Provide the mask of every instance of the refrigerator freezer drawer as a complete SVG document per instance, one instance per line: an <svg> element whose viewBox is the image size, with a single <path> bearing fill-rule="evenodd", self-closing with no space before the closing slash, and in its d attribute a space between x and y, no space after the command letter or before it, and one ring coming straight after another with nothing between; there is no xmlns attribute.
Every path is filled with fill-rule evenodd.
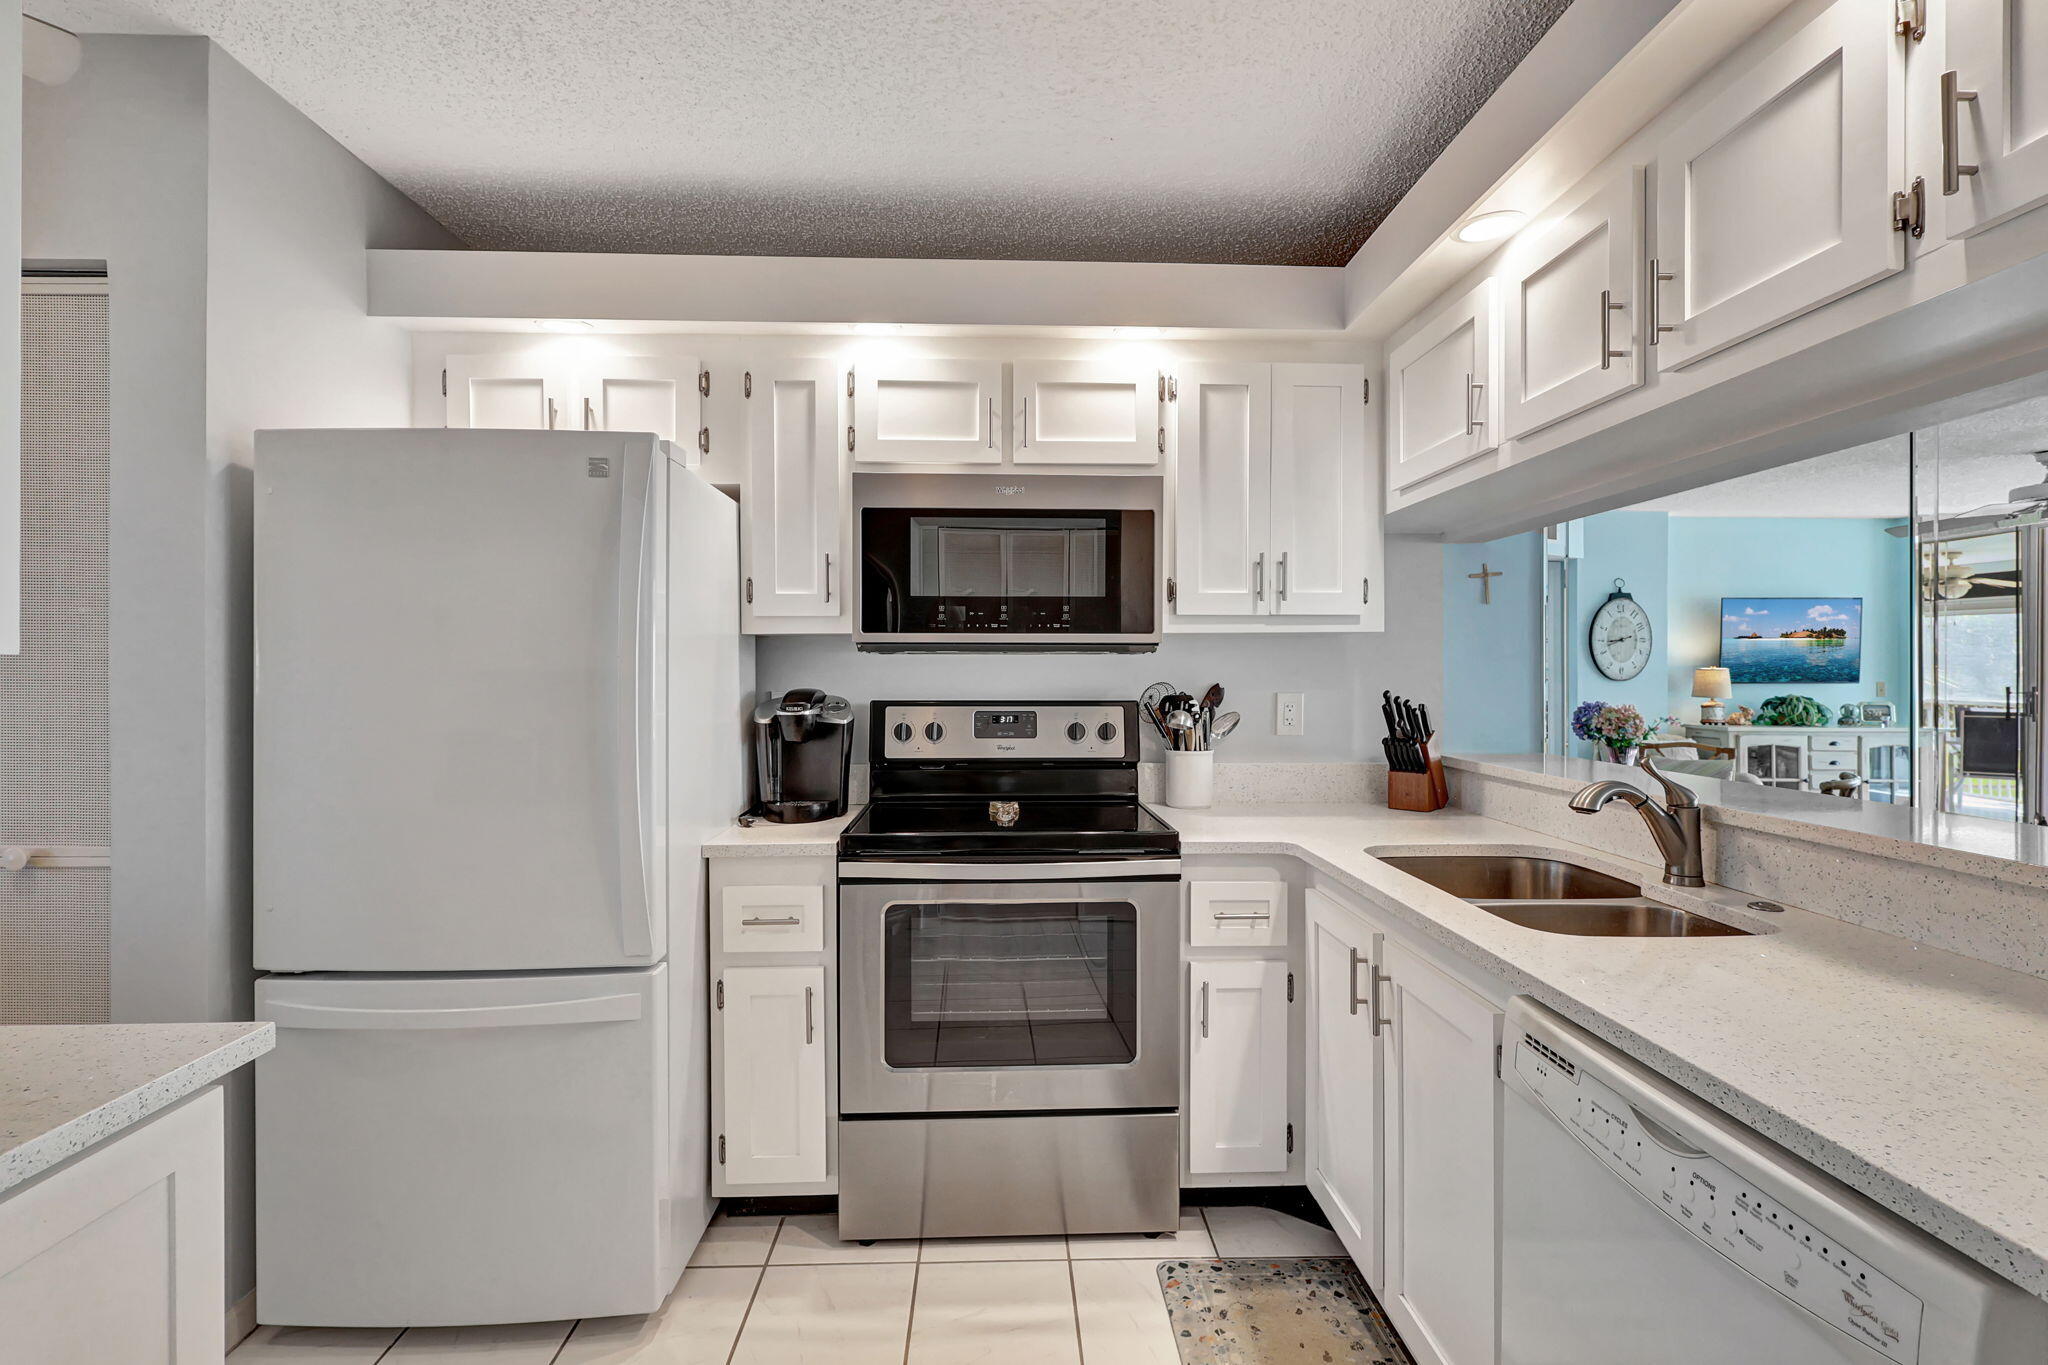
<svg viewBox="0 0 2048 1365"><path fill-rule="evenodd" d="M269 1324L334 1326L450 1325L645 1313L659 1307L680 1270L668 1227L668 967L572 974L463 977L270 976L257 982L257 1016L278 1024L278 1047L257 1066L257 1191L259 1312Z"/></svg>

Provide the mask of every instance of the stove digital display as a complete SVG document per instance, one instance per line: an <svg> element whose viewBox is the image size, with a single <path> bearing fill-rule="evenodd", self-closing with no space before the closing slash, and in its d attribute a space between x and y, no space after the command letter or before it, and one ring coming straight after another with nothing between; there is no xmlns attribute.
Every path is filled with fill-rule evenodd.
<svg viewBox="0 0 2048 1365"><path fill-rule="evenodd" d="M977 739L1035 739L1037 735L1037 714L1032 711L975 711L973 718L973 736Z"/></svg>

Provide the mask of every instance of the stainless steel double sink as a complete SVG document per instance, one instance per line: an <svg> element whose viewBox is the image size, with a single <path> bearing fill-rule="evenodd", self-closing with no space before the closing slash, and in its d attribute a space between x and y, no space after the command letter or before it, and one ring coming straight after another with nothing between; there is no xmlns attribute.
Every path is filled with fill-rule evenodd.
<svg viewBox="0 0 2048 1365"><path fill-rule="evenodd" d="M1567 935L1613 937L1692 937L1748 935L1749 931L1654 900L1626 880L1561 860L1529 855L1443 853L1423 855L1382 855L1381 861L1507 921L1545 932Z"/></svg>

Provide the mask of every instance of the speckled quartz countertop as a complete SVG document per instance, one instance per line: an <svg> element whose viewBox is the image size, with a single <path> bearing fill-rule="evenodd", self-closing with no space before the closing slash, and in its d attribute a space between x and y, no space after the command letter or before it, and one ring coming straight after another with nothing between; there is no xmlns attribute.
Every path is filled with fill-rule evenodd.
<svg viewBox="0 0 2048 1365"><path fill-rule="evenodd" d="M0 1027L0 1195L102 1140L112 1137L274 1048L276 1028L270 1023L197 1023L21 1026Z"/></svg>
<svg viewBox="0 0 2048 1365"><path fill-rule="evenodd" d="M2040 1296L2048 1298L2048 981L1795 908L1765 917L1745 909L1749 897L1720 887L1690 892L1663 886L1655 868L1458 810L1419 815L1354 805L1155 810L1182 831L1184 855L1268 854L1297 857L1415 931L1561 1013L1968 1255ZM1566 937L1515 926L1391 868L1369 852L1425 851L1448 843L1566 854L1588 866L1639 879L1657 898L1758 931L1751 937L1640 939ZM705 848L711 857L828 854L838 827L821 825L737 831Z"/></svg>

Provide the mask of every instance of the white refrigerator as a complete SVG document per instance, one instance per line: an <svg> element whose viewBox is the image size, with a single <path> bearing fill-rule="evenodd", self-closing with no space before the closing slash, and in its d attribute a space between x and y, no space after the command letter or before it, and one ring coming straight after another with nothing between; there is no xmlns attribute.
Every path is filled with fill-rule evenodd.
<svg viewBox="0 0 2048 1365"><path fill-rule="evenodd" d="M744 805L744 729L753 662L738 633L736 506L652 435L468 430L319 430L258 433L255 470L254 949L259 1017L277 1023L279 1046L257 1066L258 1319L286 1326L456 1325L650 1312L674 1285L709 1216L707 988L701 845Z"/></svg>

